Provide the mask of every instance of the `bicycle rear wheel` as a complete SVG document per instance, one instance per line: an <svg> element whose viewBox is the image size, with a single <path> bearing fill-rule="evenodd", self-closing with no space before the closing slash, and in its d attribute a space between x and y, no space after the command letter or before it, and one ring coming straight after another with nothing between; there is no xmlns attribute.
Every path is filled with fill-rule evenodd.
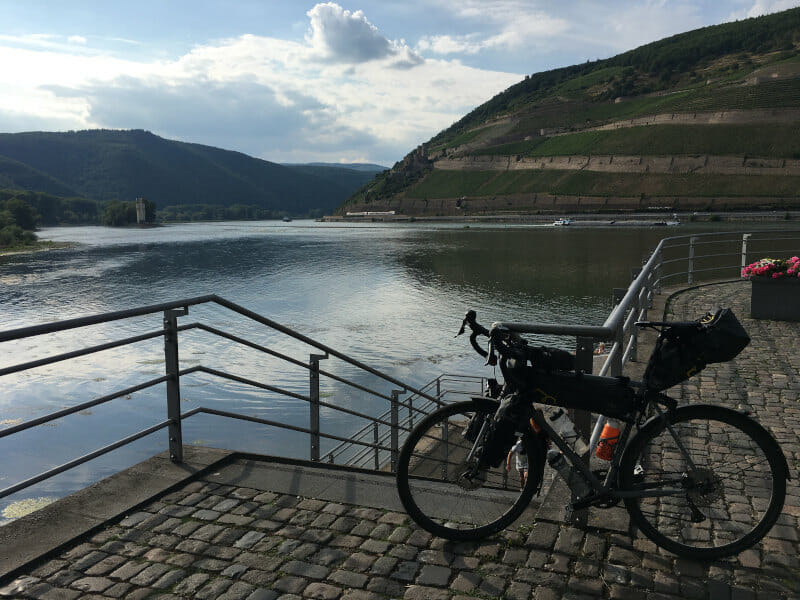
<svg viewBox="0 0 800 600"><path fill-rule="evenodd" d="M456 541L479 539L500 531L518 518L530 502L540 479L539 466L533 458L533 446L527 436L523 437L523 443L528 457L529 471L524 487L521 491L515 466L506 472L505 461L497 468L487 467L476 469L475 461L466 459L474 443L464 437L468 426L474 416L490 419L498 408L498 402L486 399L475 399L446 406L427 416L412 430L399 455L396 478L399 496L409 515L422 527L434 535Z"/></svg>
<svg viewBox="0 0 800 600"><path fill-rule="evenodd" d="M672 489L674 494L643 498L625 498L625 505L634 523L655 543L676 554L697 559L714 559L735 554L757 543L775 523L784 504L787 475L786 463L778 444L764 428L741 413L719 406L697 405L677 409L670 422L684 453L664 422L655 420L646 425L631 441L622 459L620 474L620 489L662 493Z"/></svg>

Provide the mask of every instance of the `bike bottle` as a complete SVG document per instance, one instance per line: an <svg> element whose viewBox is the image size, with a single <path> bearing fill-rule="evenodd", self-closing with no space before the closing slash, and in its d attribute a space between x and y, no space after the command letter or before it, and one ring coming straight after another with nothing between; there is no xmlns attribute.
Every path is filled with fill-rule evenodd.
<svg viewBox="0 0 800 600"><path fill-rule="evenodd" d="M558 473L560 477L564 480L575 497L583 497L587 496L591 489L588 483L580 472L576 471L566 460L563 454L554 448L547 452L547 461Z"/></svg>
<svg viewBox="0 0 800 600"><path fill-rule="evenodd" d="M613 419L608 419L605 424L599 439L595 454L599 458L603 460L610 461L613 455L616 443L618 442L620 433L620 422Z"/></svg>
<svg viewBox="0 0 800 600"><path fill-rule="evenodd" d="M583 441L579 434L575 430L573 424L567 415L565 409L559 408L548 416L550 423L554 430L561 435L581 457L588 452L589 448Z"/></svg>

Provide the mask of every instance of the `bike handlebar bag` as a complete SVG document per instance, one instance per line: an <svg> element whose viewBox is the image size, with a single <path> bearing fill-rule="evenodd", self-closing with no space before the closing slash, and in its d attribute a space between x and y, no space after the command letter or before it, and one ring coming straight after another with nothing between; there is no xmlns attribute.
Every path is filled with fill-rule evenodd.
<svg viewBox="0 0 800 600"><path fill-rule="evenodd" d="M673 327L665 326L649 360L643 378L648 389L661 391L684 381L703 370L709 363L726 362L734 358L748 345L750 338L746 331L729 308L721 308L715 314L709 313L694 322L693 326L682 325Z"/></svg>

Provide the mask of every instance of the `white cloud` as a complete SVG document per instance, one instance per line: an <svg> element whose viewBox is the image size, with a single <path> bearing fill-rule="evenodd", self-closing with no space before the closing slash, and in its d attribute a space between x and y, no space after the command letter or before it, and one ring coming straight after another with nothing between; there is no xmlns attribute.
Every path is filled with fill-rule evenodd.
<svg viewBox="0 0 800 600"><path fill-rule="evenodd" d="M0 100L0 125L7 131L20 131L37 122L39 129L142 128L167 137L229 148L274 161L337 160L362 160L390 164L476 106L522 78L520 74L486 71L464 66L457 61L426 60L401 40L388 40L359 12L351 13L332 3L318 5L308 12L312 31L304 41L290 41L248 34L196 46L176 60L151 62L117 59L87 47L65 44L64 49L14 48L0 44L0 85L5 90Z"/></svg>
<svg viewBox="0 0 800 600"><path fill-rule="evenodd" d="M423 59L415 55L403 42L393 42L382 36L374 25L370 23L362 11L351 12L332 2L318 4L306 13L310 20L310 30L306 38L318 57L332 62L354 64L396 56L400 57L396 64L403 66L418 64Z"/></svg>
<svg viewBox="0 0 800 600"><path fill-rule="evenodd" d="M432 36L425 36L421 38L417 45L417 50L421 52L430 52L441 55L460 54L476 54L484 48L484 44L477 34L469 34L461 36L442 35Z"/></svg>
<svg viewBox="0 0 800 600"><path fill-rule="evenodd" d="M796 7L800 4L797 0L757 0L754 4L746 13L745 17L756 17L781 11Z"/></svg>
<svg viewBox="0 0 800 600"><path fill-rule="evenodd" d="M85 37L77 35L72 35L67 38L68 43L81 44L85 44L87 43L87 39Z"/></svg>
<svg viewBox="0 0 800 600"><path fill-rule="evenodd" d="M460 35L436 35L423 37L418 45L420 51L428 50L443 55L460 53L475 54L484 50L495 50L514 51L533 46L542 46L568 31L571 25L569 20L557 14L564 9L542 2L532 2L528 0L496 0L491 2L476 0L444 0L440 3L449 11L453 18L472 23L475 31Z"/></svg>

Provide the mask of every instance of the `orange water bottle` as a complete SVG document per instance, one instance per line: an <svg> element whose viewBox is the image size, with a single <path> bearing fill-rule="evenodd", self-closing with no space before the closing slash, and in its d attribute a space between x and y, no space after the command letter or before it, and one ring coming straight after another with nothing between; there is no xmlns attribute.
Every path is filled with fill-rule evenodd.
<svg viewBox="0 0 800 600"><path fill-rule="evenodd" d="M614 448L619 439L620 429L620 425L619 421L612 419L608 419L605 424L603 429L594 455L601 459L610 461L614 452Z"/></svg>

